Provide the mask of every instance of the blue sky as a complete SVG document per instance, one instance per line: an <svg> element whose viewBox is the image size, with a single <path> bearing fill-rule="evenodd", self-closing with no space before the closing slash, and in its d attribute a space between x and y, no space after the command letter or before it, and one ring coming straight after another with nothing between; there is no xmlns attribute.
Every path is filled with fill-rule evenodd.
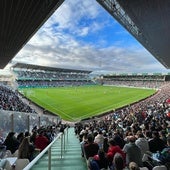
<svg viewBox="0 0 170 170"><path fill-rule="evenodd" d="M99 72L120 73L136 73L151 72L149 73L158 72L168 72L168 70L161 64L130 35L113 17L94 0L87 0L83 1L79 0L66 0L48 20L12 60L13 63L19 62L54 67L76 69L90 70Z"/></svg>

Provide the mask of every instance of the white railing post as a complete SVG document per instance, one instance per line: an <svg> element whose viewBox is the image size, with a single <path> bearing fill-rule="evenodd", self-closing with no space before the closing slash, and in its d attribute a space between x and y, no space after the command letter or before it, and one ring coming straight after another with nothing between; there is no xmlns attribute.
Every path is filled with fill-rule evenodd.
<svg viewBox="0 0 170 170"><path fill-rule="evenodd" d="M64 132L64 153L65 151L65 136L66 132Z"/></svg>
<svg viewBox="0 0 170 170"><path fill-rule="evenodd" d="M48 151L48 170L51 170L51 146Z"/></svg>
<svg viewBox="0 0 170 170"><path fill-rule="evenodd" d="M61 158L62 160L63 150L63 134L62 132L61 139Z"/></svg>
<svg viewBox="0 0 170 170"><path fill-rule="evenodd" d="M67 129L67 144L68 142L68 127Z"/></svg>

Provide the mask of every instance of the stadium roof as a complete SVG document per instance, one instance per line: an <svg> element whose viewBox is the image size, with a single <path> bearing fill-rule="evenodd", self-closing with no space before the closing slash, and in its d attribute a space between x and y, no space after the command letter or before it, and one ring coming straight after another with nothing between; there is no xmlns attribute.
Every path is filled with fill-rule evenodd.
<svg viewBox="0 0 170 170"><path fill-rule="evenodd" d="M1 59L0 67L1 69L5 67L8 63L19 51L28 41L34 34L42 25L52 14L62 3L65 0L0 0L0 54L0 61Z"/></svg>
<svg viewBox="0 0 170 170"><path fill-rule="evenodd" d="M170 41L170 18L169 20L170 12L170 0L161 0L163 1L157 0L97 0L112 16L132 34L150 53L161 63L167 68L170 69L170 49L169 45Z"/></svg>
<svg viewBox="0 0 170 170"><path fill-rule="evenodd" d="M53 71L57 72L58 71L62 72L66 72L70 71L68 72L72 72L81 73L79 72L84 73L89 73L87 74L91 73L91 71L83 70L77 70L71 69L59 68L51 67L43 66L28 64L20 63L17 63L11 67L15 70L16 69L21 69L36 70L42 70L49 71Z"/></svg>

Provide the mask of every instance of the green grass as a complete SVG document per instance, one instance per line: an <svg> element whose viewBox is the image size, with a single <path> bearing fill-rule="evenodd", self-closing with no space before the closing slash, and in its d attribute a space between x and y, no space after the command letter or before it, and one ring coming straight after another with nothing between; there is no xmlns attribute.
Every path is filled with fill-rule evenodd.
<svg viewBox="0 0 170 170"><path fill-rule="evenodd" d="M151 95L156 91L150 89L128 88L124 87L104 86L82 86L80 87L70 87L48 88L25 88L19 89L24 95L39 105L56 114L59 115L62 119L70 121L76 121L97 115L102 114L102 113L113 109L113 110L132 103Z"/></svg>

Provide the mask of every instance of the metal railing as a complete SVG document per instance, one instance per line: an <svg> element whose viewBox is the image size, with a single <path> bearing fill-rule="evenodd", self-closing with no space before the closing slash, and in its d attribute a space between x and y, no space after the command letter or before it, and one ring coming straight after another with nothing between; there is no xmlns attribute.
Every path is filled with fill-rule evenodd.
<svg viewBox="0 0 170 170"><path fill-rule="evenodd" d="M66 142L68 142L68 129L67 127L64 131L64 133L59 133L55 139L39 154L22 170L30 170L42 157L42 156L48 152L48 170L51 170L51 148L57 140L61 139L61 144L60 157L62 160L63 156L64 151L65 153L66 146Z"/></svg>

